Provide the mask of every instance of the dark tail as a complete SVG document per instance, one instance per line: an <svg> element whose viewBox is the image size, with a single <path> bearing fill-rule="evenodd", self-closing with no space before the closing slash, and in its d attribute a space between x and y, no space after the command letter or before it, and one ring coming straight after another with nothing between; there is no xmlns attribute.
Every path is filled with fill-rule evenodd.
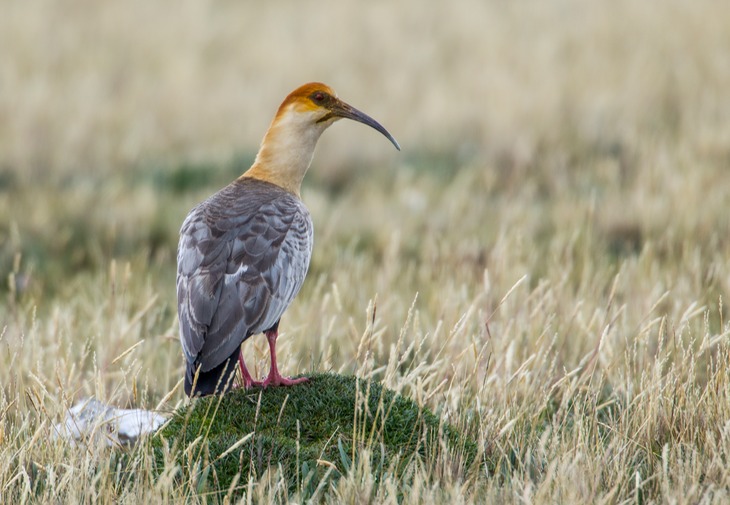
<svg viewBox="0 0 730 505"><path fill-rule="evenodd" d="M185 377L185 392L189 397L198 396L205 396L218 393L223 393L231 389L233 385L234 376L240 351L238 347L225 361L216 367L208 371L198 371L198 365L193 363L187 363Z"/></svg>

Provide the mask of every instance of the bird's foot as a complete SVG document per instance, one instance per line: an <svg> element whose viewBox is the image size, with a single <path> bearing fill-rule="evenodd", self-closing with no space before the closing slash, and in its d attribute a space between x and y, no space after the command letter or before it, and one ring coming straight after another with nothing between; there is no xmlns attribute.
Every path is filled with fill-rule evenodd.
<svg viewBox="0 0 730 505"><path fill-rule="evenodd" d="M265 388L272 386L291 386L295 385L309 381L309 377L302 377L294 379L282 376L278 374L273 375L271 373L260 385Z"/></svg>
<svg viewBox="0 0 730 505"><path fill-rule="evenodd" d="M237 382L232 385L231 389L242 389L247 390L256 387L260 387L264 386L264 381L256 381L252 379L248 380L243 379L242 383Z"/></svg>
<svg viewBox="0 0 730 505"><path fill-rule="evenodd" d="M244 381L243 387L246 389L250 389L254 387L261 387L265 384L264 383L263 381L257 381L252 379L249 381Z"/></svg>

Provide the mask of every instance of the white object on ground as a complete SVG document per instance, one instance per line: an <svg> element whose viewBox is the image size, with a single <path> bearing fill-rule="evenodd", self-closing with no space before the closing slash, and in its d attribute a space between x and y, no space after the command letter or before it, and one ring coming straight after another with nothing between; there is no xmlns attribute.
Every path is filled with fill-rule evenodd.
<svg viewBox="0 0 730 505"><path fill-rule="evenodd" d="M140 409L118 409L92 398L82 400L69 410L64 421L55 425L55 436L75 441L103 440L106 445L134 445L141 436L155 432L166 421L166 417L154 412Z"/></svg>

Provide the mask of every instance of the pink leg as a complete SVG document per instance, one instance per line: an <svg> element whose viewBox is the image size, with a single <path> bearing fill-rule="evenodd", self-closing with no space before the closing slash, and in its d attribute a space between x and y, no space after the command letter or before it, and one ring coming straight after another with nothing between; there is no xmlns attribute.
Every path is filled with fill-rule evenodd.
<svg viewBox="0 0 730 505"><path fill-rule="evenodd" d="M306 377L294 379L281 376L278 370L275 350L276 342L278 335L278 331L265 332L270 348L271 366L270 372L266 379L262 383L262 387L275 386L289 386L298 384L310 380Z"/></svg>
<svg viewBox="0 0 730 505"><path fill-rule="evenodd" d="M243 385L244 389L248 389L255 386L261 386L262 382L254 380L248 371L243 358L242 352L240 352L238 359L240 368L242 375L243 381Z"/></svg>

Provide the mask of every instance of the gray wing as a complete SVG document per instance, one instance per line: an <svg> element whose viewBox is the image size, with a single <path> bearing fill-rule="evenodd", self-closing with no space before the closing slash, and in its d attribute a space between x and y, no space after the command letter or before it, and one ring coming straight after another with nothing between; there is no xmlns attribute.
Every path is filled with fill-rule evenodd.
<svg viewBox="0 0 730 505"><path fill-rule="evenodd" d="M311 256L313 230L309 213L299 199L281 190L263 191L252 183L244 187L236 186L227 192L228 188L194 209L183 224L178 251L177 295L181 342L187 362L200 365L202 371L207 371L225 361L248 336L265 331L275 325L298 292L305 278Z"/></svg>

